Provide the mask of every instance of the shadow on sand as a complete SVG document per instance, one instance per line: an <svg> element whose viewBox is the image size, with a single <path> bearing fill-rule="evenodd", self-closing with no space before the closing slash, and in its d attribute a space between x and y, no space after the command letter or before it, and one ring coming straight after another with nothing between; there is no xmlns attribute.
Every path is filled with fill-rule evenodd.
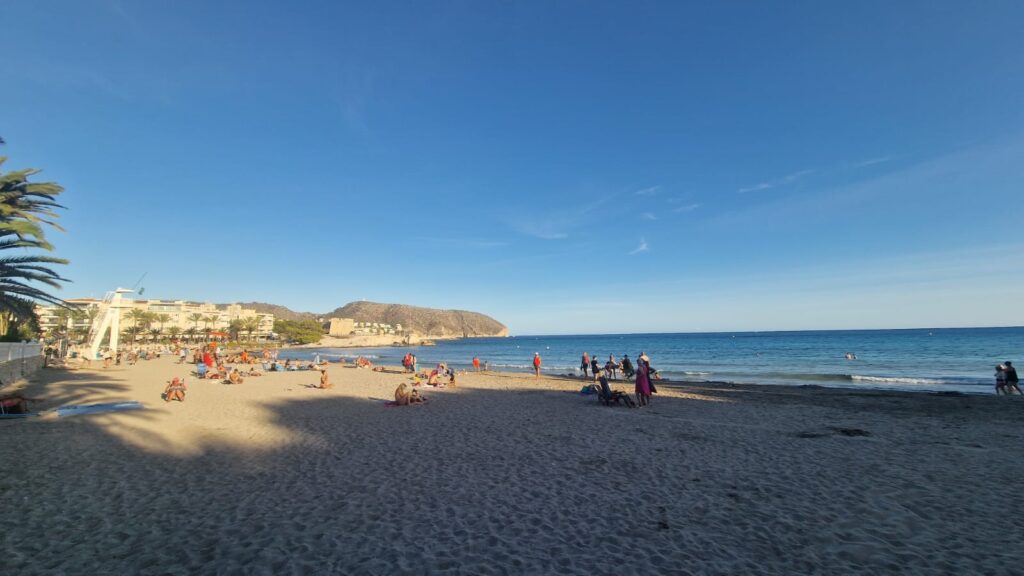
<svg viewBox="0 0 1024 576"><path fill-rule="evenodd" d="M860 527L871 533L856 540L910 542L909 522L926 513L930 535L894 550L880 546L861 560L865 571L891 571L910 549L922 568L961 567L977 555L1002 553L992 532L1004 528L938 512L968 508L997 491L1002 465L973 473L986 460L979 449L959 450L966 466L953 470L919 453L933 451L942 431L970 417L973 408L997 406L990 399L926 398L923 404L943 409L878 414L889 403L917 405L923 396L861 396L845 391L810 391L664 384L688 393L684 398L655 397L651 408L600 407L594 398L571 391L456 389L431 393L428 405L388 409L382 400L388 390L363 399L303 388L301 398L265 405L269 418L253 432L252 447L222 441L212 426L191 455L173 455L143 448L108 432L122 418L147 418L144 413L60 422L34 422L31 427L0 424L6 440L3 460L11 465L0 481L9 503L0 512L6 531L4 567L12 573L147 574L236 573L296 574L433 574L805 573L849 564L847 544ZM46 392L47 402L77 403L111 382L100 374L72 372ZM900 487L932 482L951 487L939 502L900 496ZM799 437L800 431L838 426L869 431L869 437ZM52 439L47 448L26 454L16 447L25 433ZM288 439L277 443L259 442L263 434ZM887 520L876 515L877 506L890 507ZM159 436L143 441L159 447Z"/></svg>

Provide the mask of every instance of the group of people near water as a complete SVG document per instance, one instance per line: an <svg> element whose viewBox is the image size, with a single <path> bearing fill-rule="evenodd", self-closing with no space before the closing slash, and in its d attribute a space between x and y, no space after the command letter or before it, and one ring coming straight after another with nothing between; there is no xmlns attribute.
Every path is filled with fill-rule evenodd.
<svg viewBox="0 0 1024 576"><path fill-rule="evenodd" d="M591 377L594 382L600 382L601 387L595 389L598 393L608 389L608 379L616 380L617 374L621 369L623 377L629 379L634 379L635 387L636 403L639 407L649 405L653 393L658 392L653 381L661 378L655 369L651 367L648 355L644 351L638 355L636 368L627 354L623 355L622 361L617 361L614 354L610 354L602 368L596 356L585 352L581 355L581 363L580 368L585 378ZM536 361L539 357L539 353L535 358L535 365L539 368Z"/></svg>
<svg viewBox="0 0 1024 576"><path fill-rule="evenodd" d="M1015 391L1017 395L1023 395L1019 386L1019 378L1015 368L1010 360L996 366L995 369L995 391L997 395L1012 395Z"/></svg>

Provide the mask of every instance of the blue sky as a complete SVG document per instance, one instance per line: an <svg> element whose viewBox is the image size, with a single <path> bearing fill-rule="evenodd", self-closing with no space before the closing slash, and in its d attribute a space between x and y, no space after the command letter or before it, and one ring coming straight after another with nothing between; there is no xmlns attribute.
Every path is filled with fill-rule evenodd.
<svg viewBox="0 0 1024 576"><path fill-rule="evenodd" d="M4 27L0 129L8 168L37 167L65 187L65 233L53 235L60 254L71 259L65 297L97 295L145 276L146 297L225 301L261 300L319 313L356 299L478 310L504 321L516 334L1023 325L1024 71L1024 4L1017 2L615 2L151 2L14 0L0 6Z"/></svg>

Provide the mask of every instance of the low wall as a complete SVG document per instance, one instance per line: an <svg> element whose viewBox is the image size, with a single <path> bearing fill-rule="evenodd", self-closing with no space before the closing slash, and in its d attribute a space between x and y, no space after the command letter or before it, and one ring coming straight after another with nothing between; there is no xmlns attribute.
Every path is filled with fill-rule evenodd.
<svg viewBox="0 0 1024 576"><path fill-rule="evenodd" d="M15 342L13 343L0 343L0 386L6 386L22 378L30 376L43 366L42 345L37 342Z"/></svg>
<svg viewBox="0 0 1024 576"><path fill-rule="evenodd" d="M43 356L35 356L0 362L0 386L7 386L22 378L27 378L43 367Z"/></svg>

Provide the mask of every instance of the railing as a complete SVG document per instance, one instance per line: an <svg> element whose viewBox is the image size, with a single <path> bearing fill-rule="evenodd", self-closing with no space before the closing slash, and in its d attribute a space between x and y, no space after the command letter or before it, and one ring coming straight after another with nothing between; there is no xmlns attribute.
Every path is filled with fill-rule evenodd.
<svg viewBox="0 0 1024 576"><path fill-rule="evenodd" d="M42 344L37 342L17 342L13 343L0 343L0 363L26 358L37 357L42 354Z"/></svg>

